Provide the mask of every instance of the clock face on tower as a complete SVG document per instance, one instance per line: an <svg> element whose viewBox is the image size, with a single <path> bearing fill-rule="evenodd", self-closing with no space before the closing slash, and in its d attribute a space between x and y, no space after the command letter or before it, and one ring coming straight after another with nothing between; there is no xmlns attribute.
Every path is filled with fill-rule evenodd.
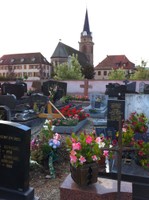
<svg viewBox="0 0 149 200"><path fill-rule="evenodd" d="M87 35L87 32L85 31L84 30L82 35L85 36Z"/></svg>

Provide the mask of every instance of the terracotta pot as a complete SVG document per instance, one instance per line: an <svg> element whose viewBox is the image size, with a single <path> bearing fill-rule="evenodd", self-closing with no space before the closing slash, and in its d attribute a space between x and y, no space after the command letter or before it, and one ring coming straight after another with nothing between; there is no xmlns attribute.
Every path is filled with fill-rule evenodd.
<svg viewBox="0 0 149 200"><path fill-rule="evenodd" d="M85 164L82 166L77 167L77 168L71 165L70 166L71 176L75 183L76 183L81 186L86 186L97 182L98 172L98 164L96 163L88 163L90 164Z"/></svg>

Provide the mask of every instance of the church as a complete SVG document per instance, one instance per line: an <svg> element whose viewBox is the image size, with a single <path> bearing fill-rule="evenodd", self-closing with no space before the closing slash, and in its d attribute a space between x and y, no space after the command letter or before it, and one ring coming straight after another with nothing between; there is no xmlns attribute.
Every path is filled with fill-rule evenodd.
<svg viewBox="0 0 149 200"><path fill-rule="evenodd" d="M94 44L92 36L92 31L91 33L90 29L88 14L88 10L86 9L83 31L81 33L79 45L79 51L61 42L59 42L52 56L51 57L51 62L53 66L66 62L68 62L72 55L78 55L78 60L81 66L86 68L93 65L94 69L94 79L108 79L108 76L111 70L114 69L122 68L124 69L126 74L131 73L135 68L135 64L130 61L129 60L125 55L109 55L102 61L96 66L94 67L94 48L93 50Z"/></svg>

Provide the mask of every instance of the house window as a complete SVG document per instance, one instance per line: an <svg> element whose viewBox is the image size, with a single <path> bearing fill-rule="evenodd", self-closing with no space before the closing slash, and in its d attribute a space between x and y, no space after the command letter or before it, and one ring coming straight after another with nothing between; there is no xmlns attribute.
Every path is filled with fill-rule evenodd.
<svg viewBox="0 0 149 200"><path fill-rule="evenodd" d="M107 76L107 71L104 71L104 76Z"/></svg>
<svg viewBox="0 0 149 200"><path fill-rule="evenodd" d="M100 76L101 75L101 71L98 71L98 75Z"/></svg>

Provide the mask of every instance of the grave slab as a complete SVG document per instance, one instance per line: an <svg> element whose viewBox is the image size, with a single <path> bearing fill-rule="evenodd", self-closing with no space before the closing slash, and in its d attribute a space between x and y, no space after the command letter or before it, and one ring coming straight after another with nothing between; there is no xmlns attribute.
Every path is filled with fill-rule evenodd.
<svg viewBox="0 0 149 200"><path fill-rule="evenodd" d="M116 200L117 198L117 181L108 179L100 178L98 178L98 182L94 184L87 186L81 187L76 184L72 179L70 174L69 174L61 185L60 188L60 200L84 200L88 199L93 200ZM132 184L127 182L122 182L121 185L121 190L120 197L121 195L121 200L132 200Z"/></svg>

